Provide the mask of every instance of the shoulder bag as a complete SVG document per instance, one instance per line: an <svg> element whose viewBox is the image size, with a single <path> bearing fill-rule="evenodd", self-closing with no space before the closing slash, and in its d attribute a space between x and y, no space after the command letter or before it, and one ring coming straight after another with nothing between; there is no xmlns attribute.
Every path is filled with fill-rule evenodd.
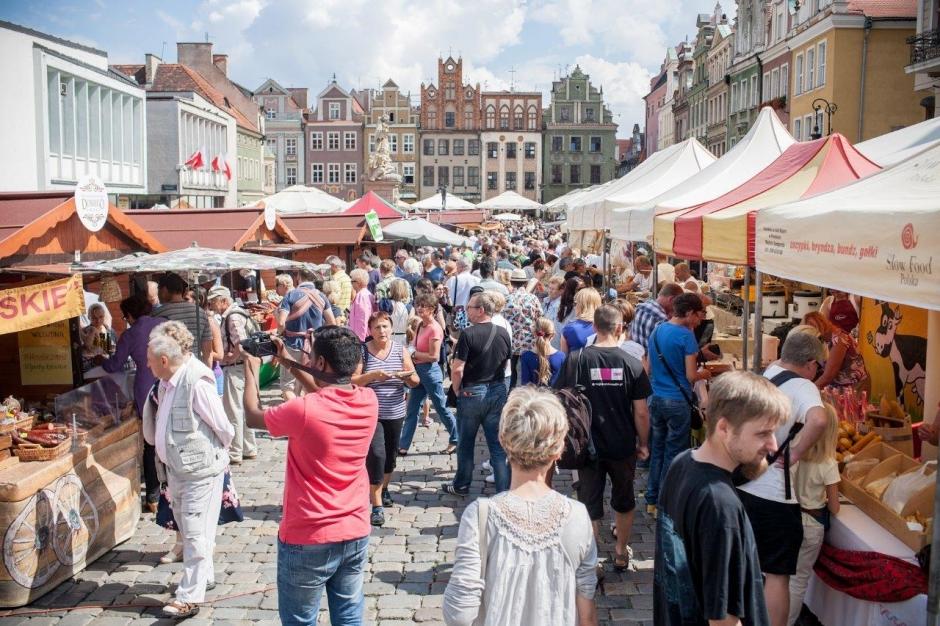
<svg viewBox="0 0 940 626"><path fill-rule="evenodd" d="M672 380L676 385L685 400L689 405L690 409L690 426L692 430L700 430L704 425L704 412L698 404L698 399L694 392L690 396L686 391L664 357L659 346L655 329L651 337L657 351L658 357L663 366Z"/></svg>

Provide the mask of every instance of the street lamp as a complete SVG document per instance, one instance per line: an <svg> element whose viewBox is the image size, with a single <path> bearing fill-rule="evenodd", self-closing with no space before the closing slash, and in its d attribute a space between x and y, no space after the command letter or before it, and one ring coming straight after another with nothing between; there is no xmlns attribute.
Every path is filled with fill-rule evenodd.
<svg viewBox="0 0 940 626"><path fill-rule="evenodd" d="M831 117L837 112L838 107L835 103L831 103L823 98L818 98L812 102L812 107L815 111L814 122L815 122L813 132L810 136L814 139L819 139L822 135L819 128L820 113L824 110L827 115L827 123L828 129L827 136L832 134Z"/></svg>
<svg viewBox="0 0 940 626"><path fill-rule="evenodd" d="M442 211L446 209L446 186L442 182L438 189L441 196L441 207Z"/></svg>

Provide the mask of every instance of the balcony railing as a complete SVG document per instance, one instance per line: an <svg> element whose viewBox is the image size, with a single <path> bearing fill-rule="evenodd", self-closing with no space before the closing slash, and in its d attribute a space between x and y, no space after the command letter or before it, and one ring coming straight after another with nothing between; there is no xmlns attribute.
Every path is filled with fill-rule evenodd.
<svg viewBox="0 0 940 626"><path fill-rule="evenodd" d="M914 36L907 38L907 43L911 46L910 61L910 65L916 65L934 59L940 58L940 27L930 31L926 31Z"/></svg>

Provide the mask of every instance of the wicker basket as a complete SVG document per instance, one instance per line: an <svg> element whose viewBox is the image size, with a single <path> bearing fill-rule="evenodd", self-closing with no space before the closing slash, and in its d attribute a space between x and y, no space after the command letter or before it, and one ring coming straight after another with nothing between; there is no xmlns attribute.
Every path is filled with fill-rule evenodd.
<svg viewBox="0 0 940 626"><path fill-rule="evenodd" d="M0 451L9 449L12 445L12 436L8 434L0 435Z"/></svg>
<svg viewBox="0 0 940 626"><path fill-rule="evenodd" d="M16 430L16 423L14 422L4 424L0 424L0 434L7 434L12 432Z"/></svg>
<svg viewBox="0 0 940 626"><path fill-rule="evenodd" d="M33 429L35 426L36 417L31 415L27 414L25 416L15 422L15 429L18 431L28 431Z"/></svg>
<svg viewBox="0 0 940 626"><path fill-rule="evenodd" d="M78 445L82 445L86 443L89 435L89 431L82 428L78 428L74 435L70 427L64 425L60 425L55 428L56 432L62 433L67 436L71 436L74 438Z"/></svg>
<svg viewBox="0 0 940 626"><path fill-rule="evenodd" d="M40 446L37 444L21 444L14 449L14 454L18 457L21 462L36 461L49 461L59 457L68 452L71 447L71 438L69 437L56 446L49 448Z"/></svg>

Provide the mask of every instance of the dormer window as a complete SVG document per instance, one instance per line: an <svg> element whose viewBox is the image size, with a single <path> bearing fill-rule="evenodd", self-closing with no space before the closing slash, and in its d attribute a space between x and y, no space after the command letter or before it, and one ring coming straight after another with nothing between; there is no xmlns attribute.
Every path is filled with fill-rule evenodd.
<svg viewBox="0 0 940 626"><path fill-rule="evenodd" d="M335 102L331 102L329 105L329 120L339 120L341 110L340 103Z"/></svg>

